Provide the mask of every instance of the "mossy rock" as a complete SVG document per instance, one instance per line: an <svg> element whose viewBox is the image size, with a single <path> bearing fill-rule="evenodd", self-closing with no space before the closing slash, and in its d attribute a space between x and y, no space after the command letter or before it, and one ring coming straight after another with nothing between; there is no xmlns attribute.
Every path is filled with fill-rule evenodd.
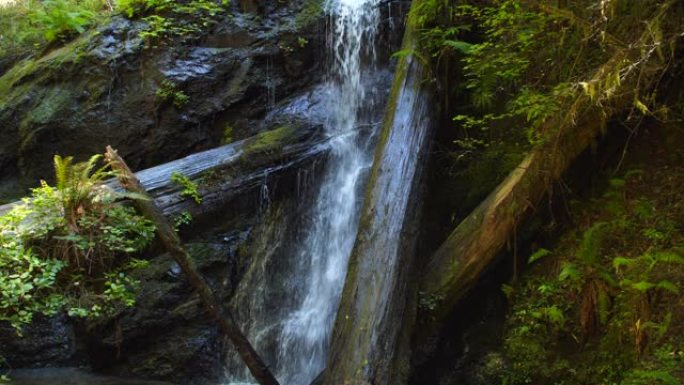
<svg viewBox="0 0 684 385"><path fill-rule="evenodd" d="M295 21L295 26L297 30L301 30L305 29L309 27L318 21L323 17L324 13L324 4L323 0L305 0L304 4L301 10L297 15Z"/></svg>

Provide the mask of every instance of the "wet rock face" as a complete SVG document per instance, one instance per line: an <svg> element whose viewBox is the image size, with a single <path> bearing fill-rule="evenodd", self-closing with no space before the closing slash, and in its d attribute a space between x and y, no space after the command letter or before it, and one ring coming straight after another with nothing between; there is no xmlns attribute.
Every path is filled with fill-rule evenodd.
<svg viewBox="0 0 684 385"><path fill-rule="evenodd" d="M90 363L96 370L122 376L161 379L184 384L204 384L217 381L222 375L224 342L213 320L207 315L201 302L185 279L177 264L166 254L154 259L149 268L139 272L141 287L135 308L125 312L115 319L97 326L87 337L90 341L88 348ZM187 245L199 270L211 286L219 302L227 302L233 292L237 269L237 250L247 237L248 231L228 233L209 243L196 243Z"/></svg>
<svg viewBox="0 0 684 385"><path fill-rule="evenodd" d="M114 16L109 24L39 58L27 59L16 64L0 78L0 179L6 184L23 180L35 185L35 179L51 177L51 156L56 153L74 155L80 158L102 152L107 143L117 147L133 168L138 169L161 163L220 144L226 128L231 127L233 140L259 131L260 120L275 101L304 88L321 74L318 63L322 61L323 34L318 33L318 21L299 22L303 2L294 3L260 15L238 14L228 16L199 39L179 38L152 47L139 36L146 24Z"/></svg>
<svg viewBox="0 0 684 385"><path fill-rule="evenodd" d="M59 315L51 318L37 316L32 324L24 328L22 337L18 336L13 328L5 323L0 324L0 357L4 358L11 367L40 366L53 365L73 365L79 363L73 326L69 323L65 315Z"/></svg>
<svg viewBox="0 0 684 385"><path fill-rule="evenodd" d="M169 255L165 254L151 260L149 268L136 272L135 276L140 282L140 290L136 300L136 306L98 324L76 325L63 315L48 319L40 318L24 329L24 338L18 338L13 329L4 325L0 330L0 353L9 368L32 368L86 365L100 372L125 377L160 379L188 385L215 383L221 376L225 346L214 322L206 313L200 301L178 267ZM234 231L224 234L215 234L213 240L202 243L187 244L198 269L209 283L220 302L227 303L233 292L238 270L237 250L247 239L249 231ZM19 371L27 376L22 384L53 384L47 378L74 382L55 382L67 384L138 384L138 382L118 382L113 379L97 379L81 374L71 377L58 370L46 371Z"/></svg>

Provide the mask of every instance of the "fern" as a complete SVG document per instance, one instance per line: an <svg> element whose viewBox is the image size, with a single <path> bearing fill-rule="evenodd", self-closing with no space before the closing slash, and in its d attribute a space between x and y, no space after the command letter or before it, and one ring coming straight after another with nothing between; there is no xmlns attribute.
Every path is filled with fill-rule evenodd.
<svg viewBox="0 0 684 385"><path fill-rule="evenodd" d="M84 32L86 27L91 24L96 15L93 11L81 8L79 4L70 2L66 0L45 0L39 8L29 15L30 19L36 24L41 25L45 39L50 42L64 38L72 34L79 34Z"/></svg>
<svg viewBox="0 0 684 385"><path fill-rule="evenodd" d="M584 262L590 264L594 264L599 262L599 260L601 249L601 245L605 236L607 224L604 222L597 222L584 232L579 248L576 255Z"/></svg>
<svg viewBox="0 0 684 385"><path fill-rule="evenodd" d="M53 161L55 170L56 188L61 198L63 211L66 218L72 223L79 217L79 213L89 208L93 204L93 200L99 189L102 187L104 180L113 174L106 169L108 169L106 165L96 170L97 164L101 158L101 155L94 155L88 161L80 163L73 163L73 157L62 157L59 155L55 155ZM113 200L114 194L111 195Z"/></svg>
<svg viewBox="0 0 684 385"><path fill-rule="evenodd" d="M179 172L173 172L171 176L171 181L177 184L182 187L180 194L182 197L191 198L198 204L202 204L202 198L197 184L192 181L191 179Z"/></svg>
<svg viewBox="0 0 684 385"><path fill-rule="evenodd" d="M542 248L540 248L531 255L528 260L528 263L533 263L552 253L548 249Z"/></svg>
<svg viewBox="0 0 684 385"><path fill-rule="evenodd" d="M445 40L444 42L444 46L452 48L459 52L460 52L467 55L473 52L474 48L473 44L458 40Z"/></svg>
<svg viewBox="0 0 684 385"><path fill-rule="evenodd" d="M561 281L569 280L571 281L575 281L579 280L582 276L582 272L576 264L572 263L566 263L560 271L558 279Z"/></svg>

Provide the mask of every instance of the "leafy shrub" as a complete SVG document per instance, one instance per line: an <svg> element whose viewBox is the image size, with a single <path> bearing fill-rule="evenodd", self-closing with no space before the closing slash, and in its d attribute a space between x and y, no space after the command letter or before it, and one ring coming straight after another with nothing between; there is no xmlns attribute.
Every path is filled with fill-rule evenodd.
<svg viewBox="0 0 684 385"><path fill-rule="evenodd" d="M151 10L162 11L174 4L174 1L168 0L116 0L117 9L128 17L131 18L137 15L143 14Z"/></svg>
<svg viewBox="0 0 684 385"><path fill-rule="evenodd" d="M34 313L50 315L65 308L71 316L96 317L109 314L134 303L134 293L137 283L125 273L144 264L135 262L131 257L144 249L154 237L154 226L131 208L117 203L122 196L102 183L111 174L106 168L94 169L99 157L93 157L88 162L74 164L72 159L55 156L56 182L55 188L45 183L32 191L32 196L0 218L0 321L7 321L20 332L21 325L31 322Z"/></svg>
<svg viewBox="0 0 684 385"><path fill-rule="evenodd" d="M634 172L627 172L625 178L611 178L606 192L592 202L590 209L583 213L591 218L578 233L570 233L561 240L558 248L536 252L528 259L536 271L514 287L506 286L504 290L513 303L504 338L503 351L508 366L499 373L505 384L553 384L572 379L572 383L637 385L656 384L677 384L684 358L681 348L681 302L679 296L684 263L684 255L679 248L684 240L674 224L682 214L678 198L660 197L663 192L657 185L664 179L662 175L651 176L655 181L640 181L639 188L656 197L651 199L634 193Z"/></svg>
<svg viewBox="0 0 684 385"><path fill-rule="evenodd" d="M12 234L4 231L0 236L0 321L7 321L19 331L22 324L30 323L34 313L53 314L60 309L64 302L64 297L52 291L57 279L57 274L63 269L65 264L61 261L54 259L43 259L39 257Z"/></svg>
<svg viewBox="0 0 684 385"><path fill-rule="evenodd" d="M44 0L42 5L29 14L32 22L42 27L42 32L46 40L50 42L76 34L82 33L95 17L96 13L91 10L83 8L78 3L66 0Z"/></svg>
<svg viewBox="0 0 684 385"><path fill-rule="evenodd" d="M205 0L175 1L169 0L117 0L117 10L129 18L140 18L148 24L147 28L139 35L148 42L158 42L167 37L182 36L193 36L203 34L208 27L216 22L216 17L225 11L229 2L225 0L218 1Z"/></svg>
<svg viewBox="0 0 684 385"><path fill-rule="evenodd" d="M0 4L0 56L13 60L29 55L43 48L45 44L60 40L64 40L83 32L88 27L97 22L99 16L107 14L106 0L53 0L47 1L25 0L17 0L7 4Z"/></svg>

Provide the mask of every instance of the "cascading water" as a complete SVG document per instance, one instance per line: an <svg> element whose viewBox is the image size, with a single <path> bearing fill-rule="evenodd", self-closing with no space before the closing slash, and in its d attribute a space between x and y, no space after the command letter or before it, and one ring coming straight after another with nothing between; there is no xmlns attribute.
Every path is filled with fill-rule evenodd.
<svg viewBox="0 0 684 385"><path fill-rule="evenodd" d="M304 227L296 240L297 246L291 247L293 266L287 266L288 278L281 288L284 293L278 293L283 299L279 309L266 309L277 316L250 314L250 319L242 325L259 353L266 356L281 383L291 385L309 385L325 366L331 333L347 268L348 259L356 237L360 206L360 192L372 159L371 135L358 127L372 123L372 118L365 112L372 103L368 98L367 83L362 75L364 68L371 68L375 59L374 42L379 16L377 0L329 0L327 10L331 17L328 40L331 58L328 81L325 87L327 120L324 127L332 139L332 152L327 162L314 203ZM264 289L263 285L249 291L250 309L269 307L263 297L275 295L275 290ZM248 373L243 370L240 374L230 373L232 383L249 381ZM278 232L279 239L271 239L271 252L284 242L282 232ZM260 279L269 279L267 268L260 266Z"/></svg>

